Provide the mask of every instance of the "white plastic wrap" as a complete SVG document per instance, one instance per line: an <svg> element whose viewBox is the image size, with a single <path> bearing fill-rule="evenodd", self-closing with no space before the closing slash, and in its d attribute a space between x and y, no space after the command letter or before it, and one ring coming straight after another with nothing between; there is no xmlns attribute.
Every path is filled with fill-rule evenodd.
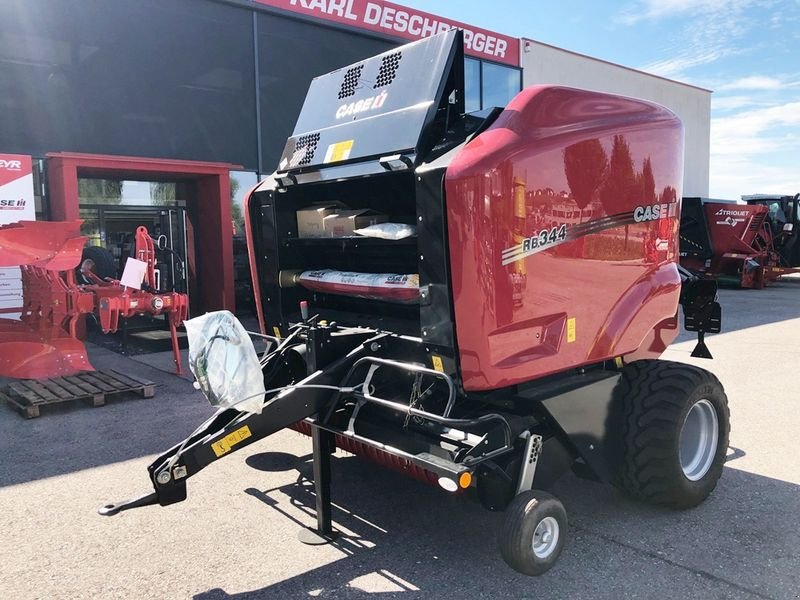
<svg viewBox="0 0 800 600"><path fill-rule="evenodd" d="M398 240L408 238L416 235L416 226L402 223L379 223L353 231L358 235L391 240Z"/></svg>
<svg viewBox="0 0 800 600"><path fill-rule="evenodd" d="M251 339L237 318L228 311L215 311L184 322L189 342L189 363L200 389L212 405L224 408L235 405L239 411L260 414L263 405L265 390L260 362Z"/></svg>

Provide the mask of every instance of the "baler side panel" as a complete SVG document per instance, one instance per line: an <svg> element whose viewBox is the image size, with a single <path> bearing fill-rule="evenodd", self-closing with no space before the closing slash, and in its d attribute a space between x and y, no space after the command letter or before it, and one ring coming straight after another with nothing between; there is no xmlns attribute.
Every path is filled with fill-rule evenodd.
<svg viewBox="0 0 800 600"><path fill-rule="evenodd" d="M446 174L446 196L455 315L463 384L467 391L487 390L515 384L583 365L637 352L637 357L657 357L677 334L673 325L681 292L677 266L682 167L683 128L677 116L662 107L634 99L552 86L535 86L520 93L493 124L455 157Z"/></svg>

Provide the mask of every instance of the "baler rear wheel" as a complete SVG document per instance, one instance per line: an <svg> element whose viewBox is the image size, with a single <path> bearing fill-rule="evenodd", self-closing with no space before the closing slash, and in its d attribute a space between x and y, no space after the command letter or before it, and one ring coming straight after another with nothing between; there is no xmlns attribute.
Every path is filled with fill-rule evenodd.
<svg viewBox="0 0 800 600"><path fill-rule="evenodd" d="M702 369L686 364L657 360L644 360L629 364L623 370L619 391L615 428L618 436L620 455L611 463L616 485L635 498L649 503L676 508L690 508L703 502L714 489L723 469L729 437L729 409L723 387L714 375Z"/></svg>
<svg viewBox="0 0 800 600"><path fill-rule="evenodd" d="M521 493L514 498L506 509L504 521L498 537L500 552L505 562L513 569L523 574L534 576L543 574L555 564L564 546L567 532L567 515L562 503L549 493L538 490L531 490Z"/></svg>

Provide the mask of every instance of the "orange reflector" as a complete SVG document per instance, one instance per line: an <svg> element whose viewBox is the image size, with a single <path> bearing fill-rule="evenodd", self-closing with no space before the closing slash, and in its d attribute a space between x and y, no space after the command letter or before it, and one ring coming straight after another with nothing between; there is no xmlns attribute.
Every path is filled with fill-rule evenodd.
<svg viewBox="0 0 800 600"><path fill-rule="evenodd" d="M465 489L469 487L472 481L472 476L470 472L463 472L459 477L458 483L461 488Z"/></svg>

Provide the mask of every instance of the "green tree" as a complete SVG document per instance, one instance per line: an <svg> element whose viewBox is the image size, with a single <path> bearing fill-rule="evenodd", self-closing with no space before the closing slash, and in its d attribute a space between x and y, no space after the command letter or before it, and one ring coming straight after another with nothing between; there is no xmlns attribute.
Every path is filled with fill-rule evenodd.
<svg viewBox="0 0 800 600"><path fill-rule="evenodd" d="M81 178L78 181L79 203L84 204L105 204L116 205L120 204L122 200L123 182L118 180L95 179Z"/></svg>
<svg viewBox="0 0 800 600"><path fill-rule="evenodd" d="M594 194L600 185L608 167L608 159L605 151L599 140L595 138L578 142L567 147L564 151L564 159L565 173L572 196L581 211L591 203Z"/></svg>
<svg viewBox="0 0 800 600"><path fill-rule="evenodd" d="M662 191L660 195L660 203L673 203L677 201L677 191L674 187L670 186L666 186Z"/></svg>
<svg viewBox="0 0 800 600"><path fill-rule="evenodd" d="M642 197L645 204L654 204L657 200L656 185L650 156L644 159L641 175Z"/></svg>
<svg viewBox="0 0 800 600"><path fill-rule="evenodd" d="M176 202L176 192L177 184L173 182L150 182L150 194L153 204L157 206L173 206Z"/></svg>
<svg viewBox="0 0 800 600"><path fill-rule="evenodd" d="M244 228L244 217L242 207L237 201L236 198L241 186L240 182L236 179L232 177L230 181L231 211L232 220L234 225L234 230L236 234L243 234Z"/></svg>
<svg viewBox="0 0 800 600"><path fill-rule="evenodd" d="M600 192L600 199L607 215L617 214L628 210L637 203L637 197L639 193L638 177L634 167L634 163L629 144L623 135L614 135L611 156L609 162L608 173ZM627 249L628 242L629 226L625 225L625 248Z"/></svg>

